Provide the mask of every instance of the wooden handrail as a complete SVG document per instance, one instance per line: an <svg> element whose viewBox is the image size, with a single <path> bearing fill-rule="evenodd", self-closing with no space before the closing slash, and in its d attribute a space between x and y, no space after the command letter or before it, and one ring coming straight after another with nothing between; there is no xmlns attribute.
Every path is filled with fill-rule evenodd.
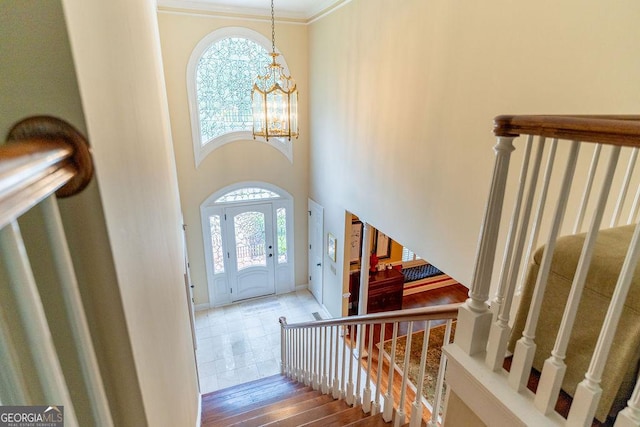
<svg viewBox="0 0 640 427"><path fill-rule="evenodd" d="M67 197L79 193L89 184L93 175L93 164L88 143L82 134L65 121L49 116L34 116L16 123L8 133L5 144L0 146L0 227L3 227L42 200L55 192L58 197Z"/></svg>
<svg viewBox="0 0 640 427"><path fill-rule="evenodd" d="M332 319L321 320L291 324L286 324L286 318L280 317L279 321L283 329L306 328L331 326L340 325L353 325L369 323L389 323L405 321L414 321L437 320L453 319L457 318L458 308L464 303L457 303L453 304L449 304L400 310Z"/></svg>
<svg viewBox="0 0 640 427"><path fill-rule="evenodd" d="M640 116L636 115L501 115L494 118L494 135L499 136L518 136L522 134L588 142L594 142L614 145L640 147Z"/></svg>

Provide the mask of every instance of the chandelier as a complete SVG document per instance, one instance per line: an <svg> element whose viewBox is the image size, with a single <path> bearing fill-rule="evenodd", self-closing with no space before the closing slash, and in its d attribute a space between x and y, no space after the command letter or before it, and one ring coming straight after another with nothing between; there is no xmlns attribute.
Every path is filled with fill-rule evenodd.
<svg viewBox="0 0 640 427"><path fill-rule="evenodd" d="M268 141L270 137L287 137L290 141L292 137L297 138L299 133L297 112L298 100L298 95L295 81L291 76L287 76L283 68L277 61L278 54L275 50L275 31L274 2L271 0L272 51L272 62L266 67L264 76L258 76L253 86L252 93L253 133L254 140L257 136L263 137Z"/></svg>

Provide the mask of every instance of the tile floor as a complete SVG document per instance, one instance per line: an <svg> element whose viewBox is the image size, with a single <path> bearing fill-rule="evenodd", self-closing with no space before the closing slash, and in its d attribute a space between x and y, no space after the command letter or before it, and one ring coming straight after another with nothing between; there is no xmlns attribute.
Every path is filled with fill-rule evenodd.
<svg viewBox="0 0 640 427"><path fill-rule="evenodd" d="M288 323L293 323L314 320L312 312L318 312L323 319L330 317L307 289L291 293L249 300L223 307L196 312L195 326L198 345L196 353L200 384L202 394L279 373L280 369L280 328L278 320L281 316L286 317Z"/></svg>

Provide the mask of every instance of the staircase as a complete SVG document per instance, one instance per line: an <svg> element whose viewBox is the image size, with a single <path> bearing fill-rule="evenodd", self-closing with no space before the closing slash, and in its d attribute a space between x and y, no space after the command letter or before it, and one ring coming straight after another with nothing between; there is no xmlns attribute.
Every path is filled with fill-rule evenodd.
<svg viewBox="0 0 640 427"><path fill-rule="evenodd" d="M360 405L351 407L343 400L337 400L328 395L290 379L282 374L269 377L213 392L202 396L202 427L229 426L314 426L322 427L337 426L390 426L383 419L381 414L373 415L364 413Z"/></svg>

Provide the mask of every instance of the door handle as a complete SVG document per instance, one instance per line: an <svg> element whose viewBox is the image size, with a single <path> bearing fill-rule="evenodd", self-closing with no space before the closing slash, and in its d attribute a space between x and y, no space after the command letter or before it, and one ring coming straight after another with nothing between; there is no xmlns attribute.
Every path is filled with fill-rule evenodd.
<svg viewBox="0 0 640 427"><path fill-rule="evenodd" d="M274 254L269 254L269 257L272 257L273 255Z"/></svg>
<svg viewBox="0 0 640 427"><path fill-rule="evenodd" d="M269 245L268 248L271 249L272 249L272 245Z"/></svg>
<svg viewBox="0 0 640 427"><path fill-rule="evenodd" d="M321 266L321 263L317 263L317 266Z"/></svg>

